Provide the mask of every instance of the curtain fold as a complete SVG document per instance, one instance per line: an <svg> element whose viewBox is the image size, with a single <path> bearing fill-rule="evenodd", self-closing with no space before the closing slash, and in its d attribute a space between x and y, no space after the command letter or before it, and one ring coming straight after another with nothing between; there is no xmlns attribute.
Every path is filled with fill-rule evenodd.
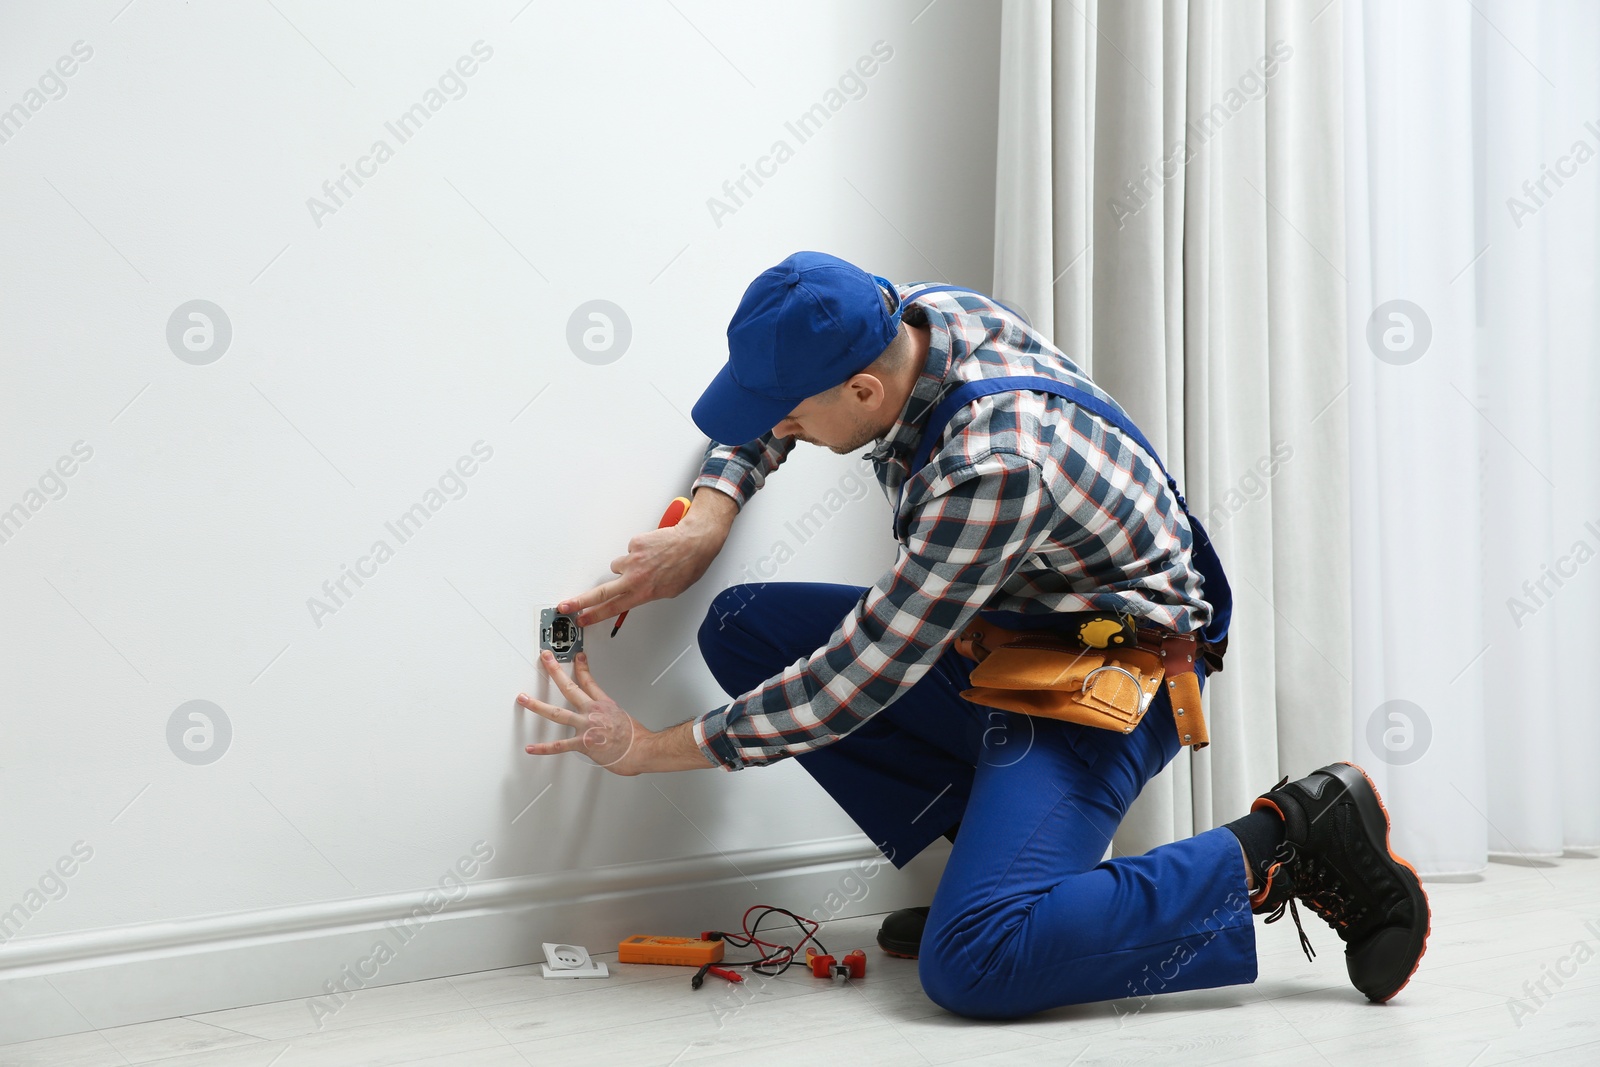
<svg viewBox="0 0 1600 1067"><path fill-rule="evenodd" d="M1554 445L1549 474L1557 488L1553 493L1553 568L1568 557L1566 570L1578 567L1579 543L1596 556L1570 577L1563 577L1563 597L1551 604L1549 648L1557 683L1554 701L1561 713L1554 743L1561 833L1557 841L1564 848L1600 848L1600 777L1594 770L1600 747L1600 703L1582 675L1569 665L1587 663L1600 645L1600 574L1590 564L1600 564L1600 300L1600 172L1563 201L1562 216L1552 216L1543 231L1549 260L1556 268L1546 271L1545 300L1549 320L1547 342L1551 358L1549 411ZM1600 6L1575 0L1563 0L1542 29L1550 66L1559 71L1567 106L1543 109L1544 142L1552 147L1556 165L1579 139L1600 156L1600 67L1593 60L1600 43ZM1545 766L1549 750L1533 754L1536 766ZM1526 628L1535 619L1522 616Z"/></svg>
<svg viewBox="0 0 1600 1067"><path fill-rule="evenodd" d="M1236 612L1226 670L1207 686L1213 745L1197 754L1184 753L1146 788L1117 837L1116 852L1139 852L1235 818L1282 773L1300 774L1350 754L1350 578L1343 259L1340 15L1317 4L1167 0L1006 1L1003 7L995 290L1022 305L1063 350L1086 367L1146 431L1217 543L1235 590Z"/></svg>
<svg viewBox="0 0 1600 1067"><path fill-rule="evenodd" d="M1351 422L1356 663L1352 730L1360 759L1381 787L1394 822L1395 847L1426 873L1460 873L1471 868L1461 857L1483 853L1486 825L1472 813L1483 810L1481 659L1480 505L1477 470L1457 457L1478 457L1473 282L1458 275L1473 259L1471 9L1454 3L1423 12L1416 5L1347 3L1347 187ZM1424 819L1429 804L1453 808L1458 818ZM1421 618L1448 620L1447 626L1420 625Z"/></svg>
<svg viewBox="0 0 1600 1067"><path fill-rule="evenodd" d="M1215 540L1233 581L1237 607L1227 669L1207 687L1214 745L1181 757L1140 796L1114 847L1136 852L1231 819L1276 778L1354 755L1380 784L1394 820L1394 845L1426 874L1470 876L1496 855L1527 863L1600 844L1600 716L1582 667L1600 644L1600 238L1600 10L1584 0L1421 0L1278 3L1209 0L1005 1L995 283L1124 404L1165 458Z"/></svg>
<svg viewBox="0 0 1600 1067"><path fill-rule="evenodd" d="M1600 41L1600 12L1582 0L1539 3L1346 0L1350 300L1349 311L1357 655L1353 731L1357 753L1379 779L1395 821L1395 846L1428 873L1471 875L1497 854L1525 863L1600 844L1600 789L1592 768L1600 737L1593 696L1582 669L1600 638L1600 566L1588 562L1600 554L1600 379L1596 314L1600 173L1600 82L1592 58Z"/></svg>

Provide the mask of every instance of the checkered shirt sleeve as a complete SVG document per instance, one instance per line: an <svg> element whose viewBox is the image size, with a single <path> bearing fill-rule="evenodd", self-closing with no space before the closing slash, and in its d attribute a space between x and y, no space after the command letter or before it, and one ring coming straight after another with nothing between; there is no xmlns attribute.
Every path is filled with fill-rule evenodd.
<svg viewBox="0 0 1600 1067"><path fill-rule="evenodd" d="M973 456L941 455L938 470L911 511L912 519L892 569L875 584L844 619L825 646L727 706L704 715L694 723L695 740L707 757L729 770L763 764L820 747L847 735L923 677L963 627L1028 557L1059 517L1035 462L1017 454L995 451Z"/></svg>
<svg viewBox="0 0 1600 1067"><path fill-rule="evenodd" d="M691 493L702 487L715 488L733 498L741 508L765 482L765 478L782 464L796 444L793 438L775 438L769 433L755 441L735 447L711 443L706 450L701 471L692 486Z"/></svg>

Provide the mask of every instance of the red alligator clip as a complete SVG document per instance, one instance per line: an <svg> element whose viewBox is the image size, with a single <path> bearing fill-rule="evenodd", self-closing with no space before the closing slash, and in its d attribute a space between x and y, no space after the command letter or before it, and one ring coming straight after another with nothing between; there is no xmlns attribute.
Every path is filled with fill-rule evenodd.
<svg viewBox="0 0 1600 1067"><path fill-rule="evenodd" d="M806 958L808 966L814 977L847 979L864 977L866 972L866 957L864 951L858 949L847 954L842 961L837 961L831 954L819 955L808 950Z"/></svg>

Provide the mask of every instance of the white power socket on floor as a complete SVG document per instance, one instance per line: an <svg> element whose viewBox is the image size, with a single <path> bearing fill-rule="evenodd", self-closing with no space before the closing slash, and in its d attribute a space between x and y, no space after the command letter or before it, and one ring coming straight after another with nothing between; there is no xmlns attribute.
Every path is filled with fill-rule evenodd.
<svg viewBox="0 0 1600 1067"><path fill-rule="evenodd" d="M542 966L543 978L608 978L608 969L604 962L593 961L584 947L569 944L543 943L546 961Z"/></svg>

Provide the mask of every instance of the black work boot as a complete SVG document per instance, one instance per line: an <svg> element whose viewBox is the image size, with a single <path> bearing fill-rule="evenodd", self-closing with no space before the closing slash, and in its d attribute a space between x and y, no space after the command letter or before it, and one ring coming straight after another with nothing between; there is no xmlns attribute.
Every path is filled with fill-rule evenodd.
<svg viewBox="0 0 1600 1067"><path fill-rule="evenodd" d="M1402 990L1419 964L1431 926L1428 902L1413 867L1389 850L1389 818L1375 787L1362 769L1350 763L1335 763L1290 784L1286 779L1253 803L1252 810L1270 809L1284 820L1285 840L1277 855L1266 861L1251 902L1254 913L1270 912L1267 923L1281 919L1287 906L1309 959L1314 955L1295 906L1297 899L1326 920L1346 944L1347 969L1352 983L1373 1002L1384 1002Z"/></svg>
<svg viewBox="0 0 1600 1067"><path fill-rule="evenodd" d="M911 959L918 958L921 941L930 908L924 906L898 910L886 916L877 934L877 941L881 949L889 955Z"/></svg>

